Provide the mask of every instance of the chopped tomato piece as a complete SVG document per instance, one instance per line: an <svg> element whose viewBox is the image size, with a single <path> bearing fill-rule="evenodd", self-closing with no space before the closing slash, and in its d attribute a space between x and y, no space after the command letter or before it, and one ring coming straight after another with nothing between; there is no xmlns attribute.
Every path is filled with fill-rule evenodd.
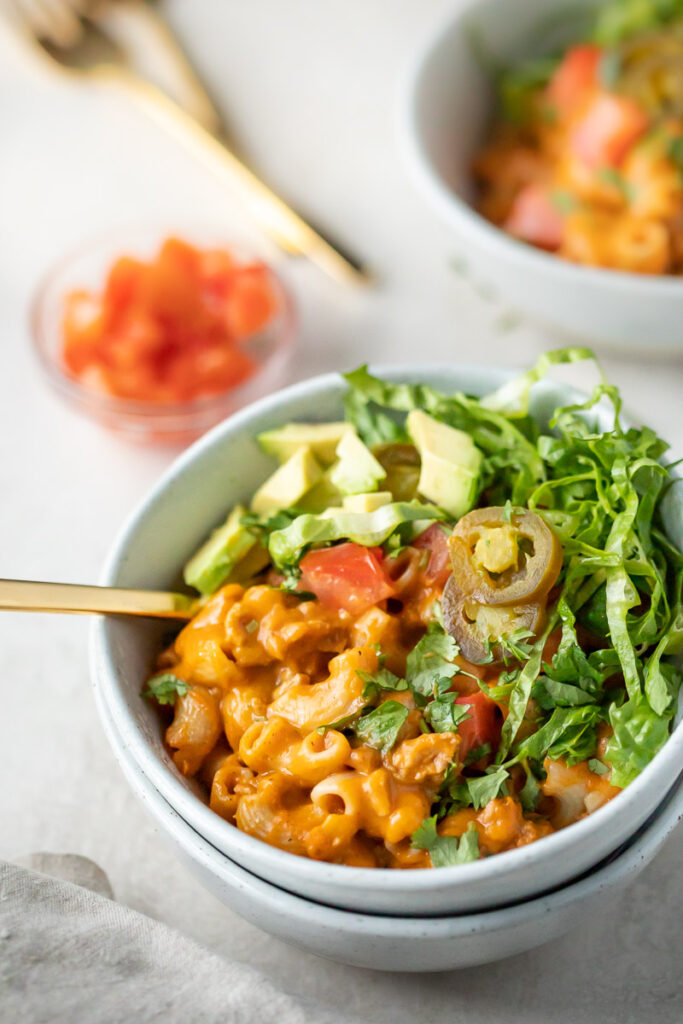
<svg viewBox="0 0 683 1024"><path fill-rule="evenodd" d="M490 745L491 751L495 752L500 739L502 727L502 716L497 704L480 691L473 694L456 698L455 703L469 706L468 713L469 717L460 723L457 730L461 740L458 756L462 761L473 751L486 744Z"/></svg>
<svg viewBox="0 0 683 1024"><path fill-rule="evenodd" d="M228 323L238 338L245 338L261 330L274 313L274 296L264 266L244 267L242 271L232 282L226 300L226 314Z"/></svg>
<svg viewBox="0 0 683 1024"><path fill-rule="evenodd" d="M559 248L563 237L563 217L552 203L548 190L535 182L522 188L515 198L511 211L504 225L506 231L524 241L550 250Z"/></svg>
<svg viewBox="0 0 683 1024"><path fill-rule="evenodd" d="M394 587L382 563L381 549L370 548L349 542L325 549L310 551L300 562L302 573L300 581L301 589L310 591L315 594L321 604L331 608L344 609L356 615L393 596Z"/></svg>
<svg viewBox="0 0 683 1024"><path fill-rule="evenodd" d="M62 327L64 365L90 389L140 401L159 402L180 402L226 391L247 379L254 371L254 362L241 342L264 326L277 311L278 297L268 270L262 263L238 264L228 250L199 250L180 239L170 238L163 244L155 258L148 263L123 256L111 266L103 292L73 291L65 297Z"/></svg>
<svg viewBox="0 0 683 1024"><path fill-rule="evenodd" d="M627 97L605 92L596 94L571 132L570 143L572 151L586 166L596 169L602 167L616 167L621 163L631 148L646 131L649 123L646 114L635 101Z"/></svg>
<svg viewBox="0 0 683 1024"><path fill-rule="evenodd" d="M571 113L589 92L598 87L598 70L604 51L595 44L576 45L569 49L549 82L546 95L553 108L562 116Z"/></svg>
<svg viewBox="0 0 683 1024"><path fill-rule="evenodd" d="M144 265L137 260L125 256L118 259L111 268L108 275L104 293L104 302L114 316L130 306L135 300L139 290L141 278L144 273Z"/></svg>
<svg viewBox="0 0 683 1024"><path fill-rule="evenodd" d="M430 551L429 560L425 572L426 580L440 587L444 586L451 572L451 566L447 543L447 535L439 523L434 523L422 533L412 542L412 546L422 550Z"/></svg>

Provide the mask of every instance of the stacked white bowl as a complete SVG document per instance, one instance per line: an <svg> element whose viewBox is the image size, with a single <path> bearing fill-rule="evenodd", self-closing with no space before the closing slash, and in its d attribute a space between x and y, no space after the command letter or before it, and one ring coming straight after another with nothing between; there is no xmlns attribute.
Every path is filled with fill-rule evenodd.
<svg viewBox="0 0 683 1024"><path fill-rule="evenodd" d="M93 628L92 669L97 701L107 734L129 782L186 863L217 896L253 923L313 952L349 963L389 970L437 970L486 962L533 947L559 934L578 921L587 901L595 902L634 877L654 855L683 814L683 792L678 785L683 749L683 728L679 723L663 750L628 789L586 819L537 843L467 865L424 871L382 871L322 863L288 854L239 831L209 809L196 786L178 773L163 744L161 726L154 710L141 696L142 685L159 648L163 625L107 618ZM126 587L177 588L181 565L234 503L247 501L271 468L255 439L257 433L292 420L335 420L342 415L343 380L329 374L291 387L247 408L213 430L184 454L172 467L122 531L105 570L102 583ZM421 382L446 390L485 395L509 377L505 372L487 368L419 365L376 370L391 380ZM543 423L557 406L577 399L577 393L547 382L534 388L531 412ZM673 488L666 499L666 528L677 544L683 542L683 510L679 493Z"/></svg>

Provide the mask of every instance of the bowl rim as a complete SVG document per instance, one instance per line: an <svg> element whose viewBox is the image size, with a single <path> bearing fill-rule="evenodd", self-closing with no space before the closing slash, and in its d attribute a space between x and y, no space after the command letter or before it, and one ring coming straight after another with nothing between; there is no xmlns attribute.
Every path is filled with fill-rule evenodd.
<svg viewBox="0 0 683 1024"><path fill-rule="evenodd" d="M405 68L400 85L396 119L400 149L412 178L428 197L432 205L464 236L475 241L487 254L518 265L519 270L526 273L555 275L558 283L567 288L586 286L612 290L616 295L636 292L636 299L683 299L680 275L648 275L614 269L594 267L576 264L516 239L489 222L472 206L450 189L436 169L423 142L419 112L420 94L424 79L434 57L448 36L458 35L467 41L467 20L480 6L482 0L460 0L448 9L424 35L414 55ZM490 4L511 5L515 0L485 0Z"/></svg>
<svg viewBox="0 0 683 1024"><path fill-rule="evenodd" d="M457 937L506 928L510 925L531 921L543 914L551 913L602 890L610 890L635 875L650 862L683 819L683 772L634 839L609 858L581 876L551 891L504 906L473 912L422 917L368 913L331 906L287 890L251 872L215 847L178 813L137 764L121 737L109 712L98 693L96 701L106 733L124 777L149 812L186 853L223 881L242 889L262 904L277 904L282 912L309 924L312 915L332 928L375 935L379 938L391 938L399 928L403 937L421 939L427 931L434 938Z"/></svg>
<svg viewBox="0 0 683 1024"><path fill-rule="evenodd" d="M202 418L225 405L244 404L261 379L286 363L294 344L298 322L297 306L292 292L281 275L265 257L242 242L225 241L221 245L228 251L252 255L254 260L263 264L274 282L280 302L275 348L265 361L255 361L255 371L242 382L219 393L203 395L188 401L168 402L150 402L97 392L83 386L76 377L69 373L50 352L47 337L50 327L43 322L47 297L62 275L77 260L99 252L120 240L120 256L130 255L124 248L133 248L140 235L155 239L157 250L167 238L178 238L185 241L184 235L193 233L190 225L178 225L165 228L160 224L142 222L104 229L85 238L71 246L43 271L29 298L28 309L29 330L32 350L46 378L57 392L85 408L116 416L130 416L151 422L164 419L187 418ZM252 342L265 334L272 328L269 324L246 342ZM188 244L203 248L202 242L189 239ZM207 229L200 224L195 227L195 234ZM217 239L214 249L220 247Z"/></svg>
<svg viewBox="0 0 683 1024"><path fill-rule="evenodd" d="M683 746L683 720L671 733L665 745L625 791L587 817L536 842L471 863L418 872L384 871L312 860L274 847L241 831L215 813L181 781L179 777L154 754L133 717L118 680L114 660L109 656L108 620L104 617L94 620L91 630L90 661L93 685L124 737L126 746L142 770L183 819L194 818L206 828L207 834L225 837L225 847L234 849L249 862L253 853L277 877L279 864L286 864L288 876L304 880L316 874L320 882L342 887L351 882L356 889L398 892L407 888L418 893L450 885L482 882L508 868L532 871L537 863L562 853L568 834L574 844L590 836L598 821L607 831L615 817L619 818L656 776L664 773L667 791L678 776ZM144 518L194 461L226 441L264 413L280 412L286 417L286 408L301 397L328 397L339 388L342 379L339 373L329 373L304 380L259 400L233 414L193 444L173 462L127 518L110 551L98 581L105 586L116 585L118 571L125 562L127 547ZM493 388L516 375L516 371L473 364L454 367L442 362L370 366L371 372L392 379L418 379L434 371L448 379L476 371L487 376ZM536 392L559 387L573 401L587 396L577 389L548 381L538 383Z"/></svg>

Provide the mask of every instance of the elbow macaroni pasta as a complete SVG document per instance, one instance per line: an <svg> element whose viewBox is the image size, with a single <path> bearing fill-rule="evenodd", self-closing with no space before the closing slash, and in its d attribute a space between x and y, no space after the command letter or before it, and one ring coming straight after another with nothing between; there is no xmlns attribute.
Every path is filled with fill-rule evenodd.
<svg viewBox="0 0 683 1024"><path fill-rule="evenodd" d="M411 846L411 837L425 819L450 767L458 764L459 736L453 732L422 732L420 712L410 691L391 692L391 698L408 712L392 748L384 752L343 734L343 722L364 707L364 676L378 672L380 646L389 670L404 676L407 656L424 631L439 592L425 579L416 550L407 550L395 561L401 601L399 610L374 606L355 617L345 611L330 611L314 601L303 601L272 587L227 585L212 597L159 659L159 665L187 683L187 691L176 696L173 717L164 734L176 767L187 777L196 777L206 785L211 809L229 822L258 839L300 856L364 867L428 868L430 855ZM492 853L531 841L593 808L617 791L582 767L568 768L554 761L542 790L550 801L560 793L554 823L527 820L517 799L495 798L479 812L470 808L447 815L439 829L444 835L461 836L473 822L477 830L482 854ZM477 686L465 675L464 693Z"/></svg>

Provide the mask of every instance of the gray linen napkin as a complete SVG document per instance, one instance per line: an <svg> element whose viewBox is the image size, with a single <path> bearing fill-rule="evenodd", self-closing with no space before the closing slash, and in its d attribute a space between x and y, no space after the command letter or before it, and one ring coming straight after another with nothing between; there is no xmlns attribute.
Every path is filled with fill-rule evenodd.
<svg viewBox="0 0 683 1024"><path fill-rule="evenodd" d="M169 928L113 901L107 876L91 860L71 855L35 854L18 864L0 862L0 1020L20 1024L107 1024L188 1021L197 1024L270 1024L343 1023L343 1019L296 1003L255 969L236 964L208 951Z"/></svg>

